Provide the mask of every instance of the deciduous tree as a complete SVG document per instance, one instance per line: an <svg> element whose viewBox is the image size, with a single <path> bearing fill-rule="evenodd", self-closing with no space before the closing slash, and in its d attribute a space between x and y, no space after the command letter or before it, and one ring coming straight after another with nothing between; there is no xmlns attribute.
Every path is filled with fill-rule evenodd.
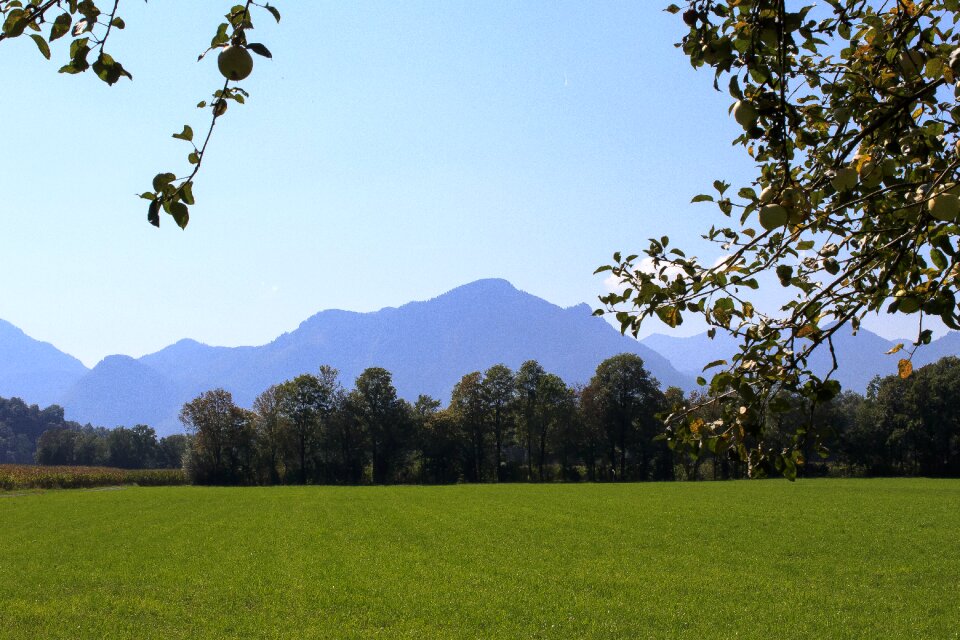
<svg viewBox="0 0 960 640"><path fill-rule="evenodd" d="M727 331L741 340L739 352L718 363L709 384L712 396L727 398L720 421L694 431L688 412L670 419L667 435L679 447L709 440L712 450L732 450L745 460L752 475L776 471L793 477L812 432L796 433L788 447L766 446L764 437L769 415L791 411L791 397L802 403L822 403L838 395L840 386L829 371L811 371L810 356L818 348L833 353L832 340L838 331L856 330L866 315L883 312L915 315L918 335L898 365L902 377L910 375L912 349L931 341L931 330L923 325L923 317L934 316L953 329L960 329L960 248L956 242L960 218L958 141L960 113L955 96L960 72L956 0L829 0L822 4L776 0L692 0L666 9L681 16L687 31L678 45L694 67L706 69L731 99L731 114L742 130L734 140L757 165L753 182L736 187L717 179L713 194L696 195L694 201L714 202L722 217L704 235L718 247L722 259L701 261L662 237L652 238L640 255L615 254L613 263L600 268L618 276L625 289L602 298L608 312L615 313L624 331L636 332L652 316L675 328L691 313L704 319L712 332ZM767 308L749 298L767 272L774 275L791 296L779 309Z"/></svg>

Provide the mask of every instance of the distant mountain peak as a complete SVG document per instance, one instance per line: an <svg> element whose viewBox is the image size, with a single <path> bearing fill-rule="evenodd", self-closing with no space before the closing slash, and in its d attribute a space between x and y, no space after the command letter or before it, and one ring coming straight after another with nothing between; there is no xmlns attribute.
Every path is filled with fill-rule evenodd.
<svg viewBox="0 0 960 640"><path fill-rule="evenodd" d="M588 315L592 316L594 308L590 305L584 302L566 308L565 310L569 312L574 312L578 314L584 313Z"/></svg>
<svg viewBox="0 0 960 640"><path fill-rule="evenodd" d="M122 370L127 368L143 366L138 360L130 356L122 354L114 354L105 357L93 367L92 372L101 372L105 370Z"/></svg>
<svg viewBox="0 0 960 640"><path fill-rule="evenodd" d="M489 298L507 295L523 294L533 296L516 288L513 284L506 280L501 278L489 278L474 281L454 288L427 301L428 302L444 298L468 296Z"/></svg>

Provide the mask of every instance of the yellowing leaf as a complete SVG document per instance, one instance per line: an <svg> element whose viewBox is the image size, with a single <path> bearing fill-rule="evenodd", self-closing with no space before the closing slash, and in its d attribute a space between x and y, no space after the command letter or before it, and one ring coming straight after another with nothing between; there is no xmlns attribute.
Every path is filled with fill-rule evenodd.
<svg viewBox="0 0 960 640"><path fill-rule="evenodd" d="M898 352L904 348L904 344L900 343L895 346L886 352L888 355L897 353Z"/></svg>
<svg viewBox="0 0 960 640"><path fill-rule="evenodd" d="M909 377L912 373L913 369L911 361L907 359L901 359L898 363L898 371L900 379L905 379Z"/></svg>
<svg viewBox="0 0 960 640"><path fill-rule="evenodd" d="M811 324L807 324L798 330L796 334L797 338L802 338L807 337L815 333L817 329L816 325Z"/></svg>

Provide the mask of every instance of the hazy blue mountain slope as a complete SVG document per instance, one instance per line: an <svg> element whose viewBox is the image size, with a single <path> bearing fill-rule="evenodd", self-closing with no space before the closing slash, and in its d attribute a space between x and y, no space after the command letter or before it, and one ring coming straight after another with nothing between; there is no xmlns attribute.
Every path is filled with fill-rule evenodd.
<svg viewBox="0 0 960 640"><path fill-rule="evenodd" d="M65 391L89 370L77 359L56 349L53 345L33 339L10 323L0 320L0 397L19 397L29 404L36 404L45 407L58 401Z"/></svg>
<svg viewBox="0 0 960 640"><path fill-rule="evenodd" d="M411 398L422 392L446 401L454 383L470 371L483 370L500 361L515 369L525 360L535 359L570 383L587 382L601 360L621 352L638 353L662 384L690 387L691 379L678 373L663 357L631 338L622 336L602 319L593 317L587 304L564 309L516 289L504 280L482 280L456 289L431 300L365 314L332 311L322 312L305 321L296 331L286 334L266 347L265 371L295 364L310 371L325 361L340 369L345 382L349 382L367 366L382 366L392 371L400 395Z"/></svg>
<svg viewBox="0 0 960 640"><path fill-rule="evenodd" d="M315 372L322 363L338 368L344 385L349 387L365 367L380 366L392 371L400 395L412 400L421 392L447 401L454 384L464 374L502 362L515 369L524 361L533 358L571 383L588 381L598 363L608 356L627 351L639 354L663 385L678 385L689 388L693 380L675 371L664 358L631 338L624 337L602 320L592 317L588 305L564 309L518 290L504 280L484 280L463 286L434 299L368 313L328 310L311 317L294 330L261 347L221 348L185 340L140 360L184 388L219 385L233 392L236 401L248 407L264 388L304 372Z"/></svg>
<svg viewBox="0 0 960 640"><path fill-rule="evenodd" d="M164 433L178 430L176 417L184 397L190 397L181 386L150 367L128 356L116 355L104 359L66 391L61 400L67 419L106 427L125 426L131 427L137 424L147 424Z"/></svg>
<svg viewBox="0 0 960 640"><path fill-rule="evenodd" d="M0 320L0 396L18 396L31 403L64 405L68 419L108 426L148 423L164 434L182 429L176 417L182 404L202 391L221 386L232 392L238 404L250 407L256 395L271 385L328 364L340 370L342 383L349 388L362 369L378 365L391 371L400 394L411 401L422 392L448 403L451 389L462 375L502 362L515 369L525 360L535 359L571 384L588 382L600 360L626 351L639 354L664 388L673 384L690 390L704 363L729 357L735 350L735 342L721 335L711 341L704 335L681 338L654 334L639 342L619 333L584 304L565 309L518 290L505 280L491 279L464 285L433 299L367 313L332 310L318 312L295 329L262 346L214 347L186 339L140 359L118 356L107 357L92 370L48 344L35 341L16 328ZM863 329L856 337L844 332L836 337L836 350L841 367L837 377L847 389L863 392L872 377L895 373L897 356L884 355L895 343ZM916 367L960 352L960 333L951 333L916 353ZM824 350L814 358L814 369L824 372L829 365L829 353Z"/></svg>
<svg viewBox="0 0 960 640"><path fill-rule="evenodd" d="M896 341L888 340L863 328L854 336L847 330L839 331L833 340L839 368L834 377L839 380L845 389L864 393L872 377L892 375L897 372L897 362L903 353L888 356L887 352L899 342L904 342L909 347L909 340ZM678 370L697 376L702 366L714 360L727 359L736 351L736 342L726 336L719 335L712 341L704 334L690 337L674 337L654 334L640 341L663 354ZM951 332L917 351L914 360L914 367L923 366L948 355L960 355L960 333ZM812 370L822 374L829 370L831 363L830 351L823 347L811 358Z"/></svg>
<svg viewBox="0 0 960 640"><path fill-rule="evenodd" d="M951 332L933 341L929 344L918 349L915 354L913 360L915 368L935 362L946 356L955 356L960 355L960 332ZM909 340L903 340L906 348L912 348Z"/></svg>

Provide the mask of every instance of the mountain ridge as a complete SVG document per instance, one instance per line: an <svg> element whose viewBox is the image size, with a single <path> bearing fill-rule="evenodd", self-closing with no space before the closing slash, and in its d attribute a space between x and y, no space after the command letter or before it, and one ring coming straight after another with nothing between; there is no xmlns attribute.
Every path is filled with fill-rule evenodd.
<svg viewBox="0 0 960 640"><path fill-rule="evenodd" d="M119 418L113 407L122 403L128 423L146 422L164 433L179 429L176 416L181 404L204 390L220 386L230 391L239 405L251 406L255 397L269 386L327 364L340 370L341 381L347 388L366 367L381 366L391 371L399 395L411 401L423 392L447 403L452 386L466 373L502 363L516 370L523 361L533 359L571 384L586 383L601 360L621 352L638 353L664 388L671 385L692 388L694 379L675 370L665 358L632 338L623 336L601 318L594 317L588 304L563 308L518 289L503 279L485 279L462 285L427 300L366 312L327 309L316 313L264 345L232 347L210 346L188 338L137 359L138 369L127 363L126 374L168 400L165 416L158 416L154 398L121 380L114 385L124 393L111 392L104 380L101 363L64 393L66 414L73 420L98 423Z"/></svg>
<svg viewBox="0 0 960 640"><path fill-rule="evenodd" d="M692 389L703 365L713 360L726 359L736 352L736 341L722 334L712 341L705 334L683 337L655 334L639 340L621 334L603 319L593 316L590 305L583 303L564 308L528 293L497 277L463 284L431 298L366 312L331 309L319 311L265 344L233 347L208 345L187 337L139 359L121 355L108 356L91 369L47 343L37 342L11 324L0 320L0 396L18 396L32 403L63 405L68 419L105 426L149 424L163 434L181 430L177 415L182 404L205 390L220 387L230 390L238 404L249 407L260 391L302 373L315 373L323 363L339 369L341 382L348 388L365 367L380 366L392 372L399 395L411 401L423 392L446 404L453 385L464 375L502 362L514 370L531 358L572 385L586 383L602 359L625 352L638 354L662 385ZM836 376L845 387L862 393L873 376L896 373L896 357L884 355L895 343L861 328L858 338L839 333L836 346L842 365ZM916 352L915 367L960 352L960 333L950 333ZM815 371L826 368L828 355L821 352L812 361Z"/></svg>

